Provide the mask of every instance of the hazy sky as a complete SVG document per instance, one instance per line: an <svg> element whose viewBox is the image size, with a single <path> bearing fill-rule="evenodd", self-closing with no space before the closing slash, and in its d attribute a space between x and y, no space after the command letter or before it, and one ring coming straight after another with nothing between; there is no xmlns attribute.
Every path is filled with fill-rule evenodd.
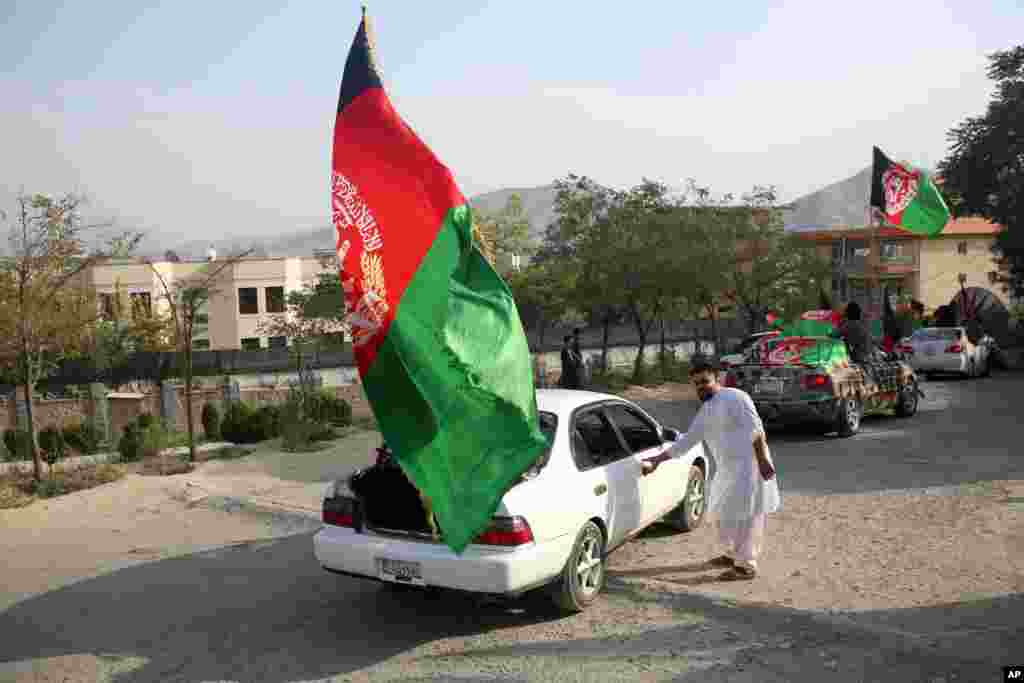
<svg viewBox="0 0 1024 683"><path fill-rule="evenodd" d="M631 185L646 175L677 186L690 176L720 192L742 192L754 184L775 184L788 200L851 175L869 164L871 145L929 167L945 155L947 130L965 116L983 113L991 88L985 76L986 54L1024 41L1023 0L893 0L762 2L500 2L380 0L368 2L387 88L399 111L454 172L466 196L501 187L542 185L571 171L612 185ZM4 0L0 2L0 191L86 191L97 209L118 216L122 225L185 239L280 234L328 223L330 143L340 77L360 12L358 2L231 2L176 0L171 2Z"/></svg>

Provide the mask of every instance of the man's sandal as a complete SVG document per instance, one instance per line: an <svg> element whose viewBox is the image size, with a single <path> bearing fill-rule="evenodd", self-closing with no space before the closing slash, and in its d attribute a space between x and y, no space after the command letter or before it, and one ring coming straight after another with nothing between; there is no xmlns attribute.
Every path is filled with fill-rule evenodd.
<svg viewBox="0 0 1024 683"><path fill-rule="evenodd" d="M734 560L730 556L722 555L709 560L707 564L713 567L734 567Z"/></svg>
<svg viewBox="0 0 1024 683"><path fill-rule="evenodd" d="M732 581L751 580L755 578L757 574L756 570L745 567L736 566L725 572L719 576L719 581Z"/></svg>

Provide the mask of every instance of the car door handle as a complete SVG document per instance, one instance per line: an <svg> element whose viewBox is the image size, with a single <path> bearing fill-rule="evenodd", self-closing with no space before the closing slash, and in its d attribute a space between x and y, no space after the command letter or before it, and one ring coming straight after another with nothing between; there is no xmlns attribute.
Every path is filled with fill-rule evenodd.
<svg viewBox="0 0 1024 683"><path fill-rule="evenodd" d="M607 492L607 486L604 484L600 484L594 487L594 494L598 496L602 495Z"/></svg>

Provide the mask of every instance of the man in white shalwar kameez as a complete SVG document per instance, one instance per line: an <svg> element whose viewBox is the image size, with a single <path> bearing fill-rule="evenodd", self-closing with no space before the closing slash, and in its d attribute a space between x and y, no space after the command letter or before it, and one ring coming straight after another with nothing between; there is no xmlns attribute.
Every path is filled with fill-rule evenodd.
<svg viewBox="0 0 1024 683"><path fill-rule="evenodd" d="M643 473L648 476L662 461L682 456L703 440L710 450L717 469L710 487L711 494L708 512L717 514L721 541L726 547L725 554L710 561L711 566L730 567L720 578L724 580L742 580L755 578L757 571L757 559L763 547L767 514L777 511L780 506L780 497L773 464L767 445L763 424L749 395L738 389L720 387L717 364L709 358L695 357L691 362L690 378L695 386L702 404L688 431L675 442L671 449L644 462Z"/></svg>

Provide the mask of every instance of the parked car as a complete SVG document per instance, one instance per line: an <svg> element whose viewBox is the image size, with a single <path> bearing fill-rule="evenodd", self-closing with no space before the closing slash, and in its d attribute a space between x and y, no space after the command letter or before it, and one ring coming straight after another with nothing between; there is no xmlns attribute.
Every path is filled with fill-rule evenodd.
<svg viewBox="0 0 1024 683"><path fill-rule="evenodd" d="M314 537L314 556L330 572L398 584L451 589L515 597L535 589L547 590L561 609L578 612L593 602L604 585L606 556L645 528L662 519L680 531L697 529L703 521L711 461L703 445L661 465L656 476L643 477L639 461L667 450L679 433L662 427L637 405L614 396L582 391L543 389L536 391L541 427L550 440L549 448L503 497L490 526L458 556L432 532L418 493L396 466L379 463L329 485L323 503L323 527Z"/></svg>
<svg viewBox="0 0 1024 683"><path fill-rule="evenodd" d="M823 433L835 432L842 437L852 436L859 431L861 419L865 414L894 412L899 417L909 417L916 413L921 394L913 368L876 348L873 352L873 374L850 361L847 347L842 340L824 337L788 337L764 342L756 355L743 364L730 369L725 378L725 385L742 389L750 395L763 421L770 426L785 426L797 424L814 424L820 426Z"/></svg>
<svg viewBox="0 0 1024 683"><path fill-rule="evenodd" d="M723 370L732 366L742 364L755 346L764 341L778 336L779 332L775 330L757 333L747 337L734 347L729 354L721 356L719 360Z"/></svg>
<svg viewBox="0 0 1024 683"><path fill-rule="evenodd" d="M942 373L952 373L968 377L989 376L995 348L995 341L991 336L983 335L976 344L971 342L965 327L929 327L917 329L910 337L901 340L896 350L904 355L913 368L930 379L934 375Z"/></svg>

